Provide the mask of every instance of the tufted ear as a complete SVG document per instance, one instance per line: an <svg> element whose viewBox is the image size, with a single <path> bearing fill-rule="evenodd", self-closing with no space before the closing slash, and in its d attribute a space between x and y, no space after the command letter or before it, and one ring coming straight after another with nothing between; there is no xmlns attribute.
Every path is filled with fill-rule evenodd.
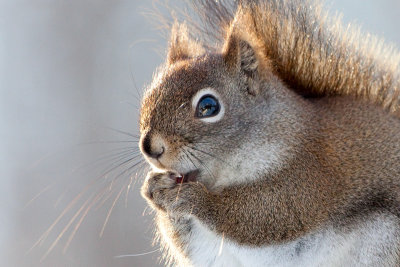
<svg viewBox="0 0 400 267"><path fill-rule="evenodd" d="M173 64L178 61L192 58L204 54L204 49L200 43L195 40L191 39L186 25L175 22L173 26L171 31L171 35L169 43L169 47L167 55L167 64Z"/></svg>
<svg viewBox="0 0 400 267"><path fill-rule="evenodd" d="M249 93L255 95L258 91L258 87L260 61L256 51L250 43L242 37L235 34L231 34L228 38L224 46L223 53L223 57L226 64L229 70L234 73L238 72L244 75L248 88Z"/></svg>

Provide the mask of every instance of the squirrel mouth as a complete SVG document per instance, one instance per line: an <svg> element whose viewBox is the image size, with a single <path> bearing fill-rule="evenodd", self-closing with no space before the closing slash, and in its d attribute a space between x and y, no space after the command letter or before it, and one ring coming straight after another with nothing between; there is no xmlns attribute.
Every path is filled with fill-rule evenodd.
<svg viewBox="0 0 400 267"><path fill-rule="evenodd" d="M176 177L176 183L180 183L195 182L197 181L197 177L199 173L199 170L193 170L195 171L191 171L185 174L182 174Z"/></svg>

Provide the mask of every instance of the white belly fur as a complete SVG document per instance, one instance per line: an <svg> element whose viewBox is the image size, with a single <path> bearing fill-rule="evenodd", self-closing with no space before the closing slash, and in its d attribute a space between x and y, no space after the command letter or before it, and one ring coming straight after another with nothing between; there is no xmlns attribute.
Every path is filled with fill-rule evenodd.
<svg viewBox="0 0 400 267"><path fill-rule="evenodd" d="M239 245L210 231L196 219L192 219L193 227L188 242L188 249L190 253L187 260L194 266L225 266L229 267L240 266L325 266L395 266L398 259L399 238L398 217L380 214L362 222L355 228L345 234L330 228L313 233L286 244L255 248Z"/></svg>

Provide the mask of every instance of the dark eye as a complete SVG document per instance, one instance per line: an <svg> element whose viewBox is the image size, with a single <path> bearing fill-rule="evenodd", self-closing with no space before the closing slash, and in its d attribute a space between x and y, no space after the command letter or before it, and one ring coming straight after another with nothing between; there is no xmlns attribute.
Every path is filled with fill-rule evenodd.
<svg viewBox="0 0 400 267"><path fill-rule="evenodd" d="M196 117L202 118L214 116L218 114L220 110L220 106L218 101L214 96L210 95L204 95L199 101L197 105L196 112Z"/></svg>

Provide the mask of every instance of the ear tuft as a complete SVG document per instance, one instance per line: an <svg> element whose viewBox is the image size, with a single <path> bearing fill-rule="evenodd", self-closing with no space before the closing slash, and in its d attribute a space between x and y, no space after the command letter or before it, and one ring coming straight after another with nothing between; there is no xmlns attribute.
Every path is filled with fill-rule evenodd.
<svg viewBox="0 0 400 267"><path fill-rule="evenodd" d="M223 50L223 54L224 60L229 70L236 73L238 72L244 74L248 88L249 93L256 94L258 90L259 71L259 67L260 63L257 55L255 50L251 44L241 36L237 36L236 34L232 33L228 38L226 42Z"/></svg>
<svg viewBox="0 0 400 267"><path fill-rule="evenodd" d="M255 53L252 47L246 41L240 40L239 43L239 48L240 66L242 71L248 75L251 75L257 71L258 65L259 64Z"/></svg>
<svg viewBox="0 0 400 267"><path fill-rule="evenodd" d="M195 40L191 38L187 28L186 24L182 24L175 22L173 26L171 31L171 35L169 43L169 47L167 55L167 64L173 64L177 62L177 61L189 59L198 56L203 55L205 51L201 44Z"/></svg>
<svg viewBox="0 0 400 267"><path fill-rule="evenodd" d="M233 34L228 38L223 51L224 59L229 68L234 68L231 70L240 70L246 73L246 74L250 74L257 71L259 63L257 56L253 47L245 40Z"/></svg>

